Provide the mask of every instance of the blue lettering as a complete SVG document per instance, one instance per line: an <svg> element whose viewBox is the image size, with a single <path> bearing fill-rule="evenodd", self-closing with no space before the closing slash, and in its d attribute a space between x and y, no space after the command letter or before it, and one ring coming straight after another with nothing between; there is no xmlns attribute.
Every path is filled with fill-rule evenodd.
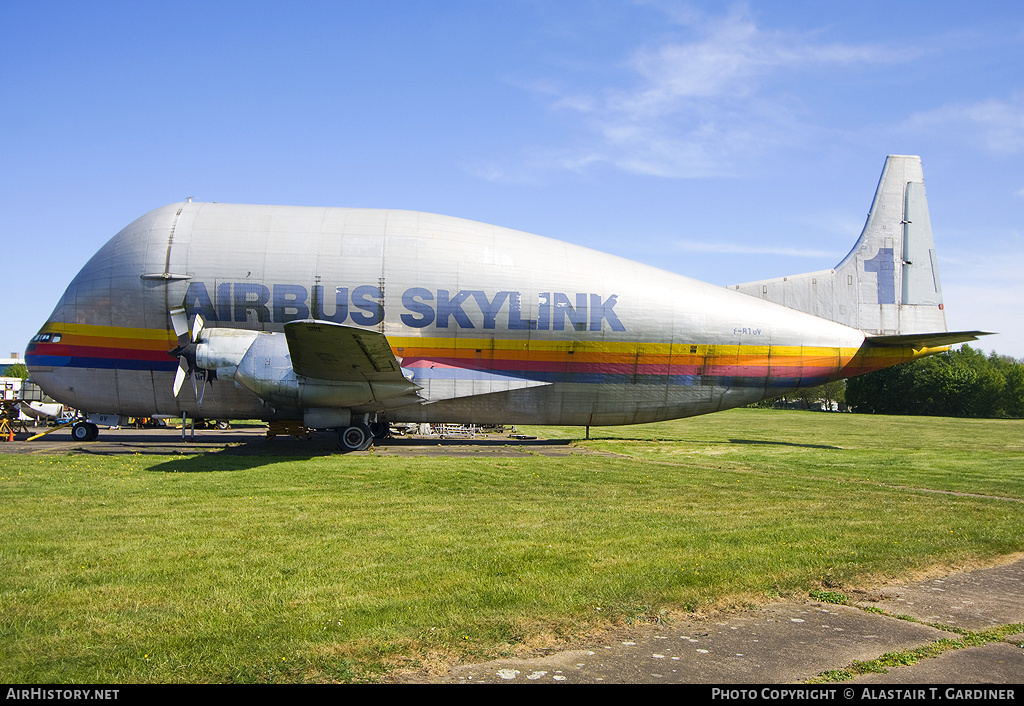
<svg viewBox="0 0 1024 706"><path fill-rule="evenodd" d="M492 330L496 328L496 318L505 301L512 292L504 291L497 293L492 301L488 301L486 294L482 291L476 290L469 292L476 300L483 315L483 329L487 329Z"/></svg>
<svg viewBox="0 0 1024 706"><path fill-rule="evenodd" d="M190 318L194 315L201 315L206 321L219 321L217 314L204 283L200 282L190 282L186 291L184 304L186 311L186 315Z"/></svg>
<svg viewBox="0 0 1024 706"><path fill-rule="evenodd" d="M437 290L437 319L436 327L441 328L449 328L449 317L454 316L457 324L460 328L475 328L468 316L461 308L462 303L472 294L467 291L460 291L455 295L454 299L450 298L449 290Z"/></svg>
<svg viewBox="0 0 1024 706"><path fill-rule="evenodd" d="M343 323L348 316L348 287L337 287L335 290L335 308L333 314L327 314L323 307L323 287L318 284L315 288L315 301L317 302L313 316L320 319L327 320L337 323Z"/></svg>
<svg viewBox="0 0 1024 706"><path fill-rule="evenodd" d="M875 257L864 262L865 272L873 272L877 274L877 304L895 304L895 269L894 252L892 248L880 248Z"/></svg>
<svg viewBox="0 0 1024 706"><path fill-rule="evenodd" d="M217 284L217 308L219 316L218 320L231 321L232 317L231 290L232 284L229 282Z"/></svg>
<svg viewBox="0 0 1024 706"><path fill-rule="evenodd" d="M305 303L307 298L307 291L305 287L300 285L277 284L273 285L273 296L274 322L283 323L294 320L309 319L309 309Z"/></svg>
<svg viewBox="0 0 1024 706"><path fill-rule="evenodd" d="M379 287L368 285L364 285L355 288L352 293L352 304L354 308L366 313L351 311L351 318L354 324L367 326L376 325L384 319L383 293Z"/></svg>
<svg viewBox="0 0 1024 706"><path fill-rule="evenodd" d="M537 322L533 320L526 320L522 319L521 308L521 293L517 292L509 292L509 322L508 326L509 330L533 330L537 329Z"/></svg>
<svg viewBox="0 0 1024 706"><path fill-rule="evenodd" d="M553 330L564 330L566 316L573 325L574 330L586 330L587 316L587 293L576 293L576 307L572 306L567 295L555 292L553 302L554 309L553 324Z"/></svg>
<svg viewBox="0 0 1024 706"><path fill-rule="evenodd" d="M550 327L551 313L551 293L540 293L538 296L538 310L537 329L542 330L548 330Z"/></svg>
<svg viewBox="0 0 1024 706"><path fill-rule="evenodd" d="M602 327L602 319L607 319L610 326L613 331L624 331L626 330L613 310L617 299L617 295L611 295L606 301L602 302L601 295L592 293L590 296L590 331L600 331Z"/></svg>
<svg viewBox="0 0 1024 706"><path fill-rule="evenodd" d="M612 295L605 299L600 294L547 292L537 294L536 319L527 318L532 312L523 310L522 293L517 291L498 291L492 297L484 290L431 290L421 287L411 287L401 294L405 312L399 316L403 325L414 328L428 327L494 330L498 328L498 318L507 302L508 312L507 330L565 330L568 324L576 331L601 331L606 320L612 331L626 331L614 310L618 295ZM340 323L350 320L354 325L373 326L384 321L385 312L383 288L371 285L357 286L350 293L348 287L335 287L333 312L325 301L324 286L316 285L307 290L305 286L293 284L275 284L272 288L257 282L216 283L216 307L204 282L189 282L185 297L185 309L190 317L198 314L208 321L233 321L241 323L281 323L310 317ZM879 297L893 296L894 287L885 287L885 274L892 273L892 259L884 260L890 249L882 249L874 259L865 263L865 270L880 272ZM474 300L482 319L478 321L474 307L466 311L465 303Z"/></svg>
<svg viewBox="0 0 1024 706"><path fill-rule="evenodd" d="M266 286L256 283L235 283L233 288L234 322L246 322L248 318L248 311L254 311L258 322L266 322L271 320L270 311L266 305L270 300L270 291Z"/></svg>
<svg viewBox="0 0 1024 706"><path fill-rule="evenodd" d="M415 287L407 290L403 293L402 300L404 307L413 314L402 314L401 319L404 324L411 327L422 328L428 326L434 321L435 315L433 308L425 302L435 299L429 290L419 287ZM418 298L425 301L417 301ZM418 314L419 318L413 315Z"/></svg>

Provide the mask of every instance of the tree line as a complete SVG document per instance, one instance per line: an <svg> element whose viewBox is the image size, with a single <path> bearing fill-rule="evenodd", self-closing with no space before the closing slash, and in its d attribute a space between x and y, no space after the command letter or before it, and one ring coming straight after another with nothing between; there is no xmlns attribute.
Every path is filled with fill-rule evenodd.
<svg viewBox="0 0 1024 706"><path fill-rule="evenodd" d="M1024 362L993 352L987 356L981 351L965 345L957 349L849 379L845 391L845 403L856 412L885 414L999 418L1024 418Z"/></svg>
<svg viewBox="0 0 1024 706"><path fill-rule="evenodd" d="M965 345L958 349L845 380L834 381L817 387L799 389L780 398L769 399L750 406L763 407L787 406L808 409L836 409L864 413L992 418L1024 418L1024 361L992 353L987 356L981 351Z"/></svg>

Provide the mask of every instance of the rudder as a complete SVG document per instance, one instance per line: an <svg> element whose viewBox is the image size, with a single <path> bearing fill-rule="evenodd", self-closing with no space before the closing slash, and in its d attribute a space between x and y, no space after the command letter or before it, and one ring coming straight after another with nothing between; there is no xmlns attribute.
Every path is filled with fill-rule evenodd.
<svg viewBox="0 0 1024 706"><path fill-rule="evenodd" d="M729 288L860 329L869 334L892 335L947 331L920 156L889 155L886 161L864 229L850 253L833 269L737 285Z"/></svg>

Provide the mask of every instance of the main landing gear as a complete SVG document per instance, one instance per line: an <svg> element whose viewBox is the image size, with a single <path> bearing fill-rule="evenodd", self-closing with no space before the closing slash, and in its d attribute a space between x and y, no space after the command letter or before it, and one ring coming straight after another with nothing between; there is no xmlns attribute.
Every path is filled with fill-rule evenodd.
<svg viewBox="0 0 1024 706"><path fill-rule="evenodd" d="M361 421L353 421L349 426L338 429L339 445L343 453L354 451L363 451L369 448L374 440L382 440L390 437L390 425L384 421L375 421L368 423Z"/></svg>
<svg viewBox="0 0 1024 706"><path fill-rule="evenodd" d="M373 436L370 432L368 425L362 422L357 421L346 427L342 428L338 431L339 441L342 452L361 451L366 450L372 444Z"/></svg>

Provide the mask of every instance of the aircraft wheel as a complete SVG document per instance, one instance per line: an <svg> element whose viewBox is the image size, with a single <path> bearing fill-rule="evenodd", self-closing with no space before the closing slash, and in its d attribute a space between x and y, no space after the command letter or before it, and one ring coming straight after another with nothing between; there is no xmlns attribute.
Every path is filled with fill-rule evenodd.
<svg viewBox="0 0 1024 706"><path fill-rule="evenodd" d="M374 440L383 440L391 437L390 428L390 423L383 421L374 421L369 424L369 429Z"/></svg>
<svg viewBox="0 0 1024 706"><path fill-rule="evenodd" d="M94 424L87 422L78 422L72 428L72 435L75 440L80 441L94 441L98 436L98 427Z"/></svg>
<svg viewBox="0 0 1024 706"><path fill-rule="evenodd" d="M350 426L342 428L338 433L340 445L343 452L358 451L366 450L372 442L373 437L368 426L361 422L355 422Z"/></svg>
<svg viewBox="0 0 1024 706"><path fill-rule="evenodd" d="M230 423L225 420L221 420L216 422L216 428L219 430L226 430L230 428Z"/></svg>

